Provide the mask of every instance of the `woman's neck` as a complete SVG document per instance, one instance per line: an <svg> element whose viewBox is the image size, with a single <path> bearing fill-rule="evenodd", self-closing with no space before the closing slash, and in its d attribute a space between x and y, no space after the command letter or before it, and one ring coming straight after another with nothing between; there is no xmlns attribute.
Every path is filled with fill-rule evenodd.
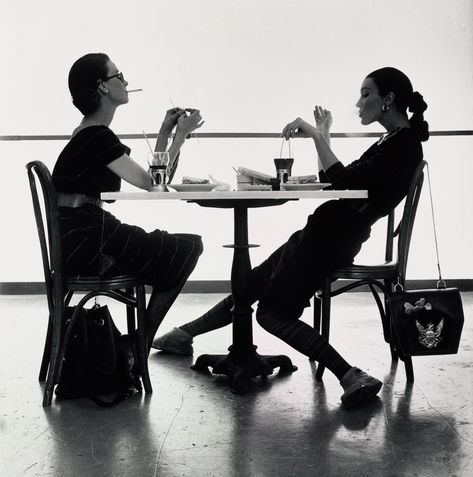
<svg viewBox="0 0 473 477"><path fill-rule="evenodd" d="M411 126L407 116L403 115L396 111L391 111L385 114L378 122L385 128L388 133L390 133L400 128L410 128Z"/></svg>
<svg viewBox="0 0 473 477"><path fill-rule="evenodd" d="M89 115L84 116L81 122L74 132L75 133L87 127L92 126L102 125L108 127L109 127L114 117L115 109L104 109L100 108Z"/></svg>

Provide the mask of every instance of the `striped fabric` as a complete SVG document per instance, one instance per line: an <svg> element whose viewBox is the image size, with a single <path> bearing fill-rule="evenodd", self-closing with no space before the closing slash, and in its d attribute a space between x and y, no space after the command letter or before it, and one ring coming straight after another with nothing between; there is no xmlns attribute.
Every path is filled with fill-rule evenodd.
<svg viewBox="0 0 473 477"><path fill-rule="evenodd" d="M60 207L60 227L62 240L64 263L67 272L82 275L98 274L105 275L109 272L138 272L144 275L147 284L158 286L161 291L173 288L186 273L188 268L203 251L201 236L186 234L171 234L157 229L149 233L139 227L122 223L109 212L90 203L78 208Z"/></svg>

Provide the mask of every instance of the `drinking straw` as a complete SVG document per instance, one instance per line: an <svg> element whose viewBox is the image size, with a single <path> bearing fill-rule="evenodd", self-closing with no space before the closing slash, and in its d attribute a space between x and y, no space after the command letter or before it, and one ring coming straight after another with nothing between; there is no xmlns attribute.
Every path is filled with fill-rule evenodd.
<svg viewBox="0 0 473 477"><path fill-rule="evenodd" d="M282 154L285 138L283 138L282 141L280 152L280 158L282 158ZM291 152L291 148L290 137L288 140L289 153L289 157L292 157Z"/></svg>
<svg viewBox="0 0 473 477"><path fill-rule="evenodd" d="M149 148L152 155L153 157L154 153L154 150L153 150L151 145L146 134L144 130L142 131L147 143Z"/></svg>
<svg viewBox="0 0 473 477"><path fill-rule="evenodd" d="M232 167L233 169L236 173L238 176L240 174L238 170L233 166Z"/></svg>

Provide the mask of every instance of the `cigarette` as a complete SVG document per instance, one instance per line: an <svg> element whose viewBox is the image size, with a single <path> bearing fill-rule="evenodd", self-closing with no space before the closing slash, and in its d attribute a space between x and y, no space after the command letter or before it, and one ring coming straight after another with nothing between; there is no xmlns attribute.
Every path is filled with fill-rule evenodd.
<svg viewBox="0 0 473 477"><path fill-rule="evenodd" d="M137 89L127 90L127 93L130 93L143 91L143 89L139 88L141 89Z"/></svg>

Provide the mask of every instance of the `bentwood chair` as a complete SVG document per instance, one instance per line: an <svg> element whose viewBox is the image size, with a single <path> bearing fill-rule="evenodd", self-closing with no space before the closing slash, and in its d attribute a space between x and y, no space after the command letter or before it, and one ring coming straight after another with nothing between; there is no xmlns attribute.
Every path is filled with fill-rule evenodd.
<svg viewBox="0 0 473 477"><path fill-rule="evenodd" d="M55 386L59 381L69 334L67 330L72 328L81 308L91 299L101 295L112 298L126 305L128 333L136 330L138 337L138 363L146 394L152 392L148 369L145 330L145 315L146 303L143 279L139 275L133 274L106 275L105 277L93 276L73 276L65 274L63 267L61 244L59 230L57 198L51 175L45 164L39 161L33 161L26 165L28 175L41 250L49 313L49 319L44 351L39 376L40 381L46 381L44 389L43 402L44 407L50 406ZM70 320L66 324L65 311L76 291L86 293L78 302Z"/></svg>
<svg viewBox="0 0 473 477"><path fill-rule="evenodd" d="M391 356L394 362L399 358L404 362L406 373L407 381L412 382L414 377L411 357L403 355L395 341L395 337L391 330L388 300L395 287L400 285L404 288L410 242L418 204L423 184L425 161L422 161L417 168L412 179L404 204L402 216L396 229L394 228L395 220L395 210L390 212L387 219L387 231L385 255L385 262L377 265L364 265L355 263L347 267L338 269L325 279L322 289L316 292L314 299L314 328L319 331L324 338L329 339L331 298L358 287L367 285L374 297L380 313L385 341L390 345ZM350 282L336 290L332 289L332 283L338 280L349 280ZM316 372L316 379L321 380L324 372L324 366L318 365ZM394 244L397 237L397 253L393 259ZM380 292L383 296L384 300L380 297Z"/></svg>

